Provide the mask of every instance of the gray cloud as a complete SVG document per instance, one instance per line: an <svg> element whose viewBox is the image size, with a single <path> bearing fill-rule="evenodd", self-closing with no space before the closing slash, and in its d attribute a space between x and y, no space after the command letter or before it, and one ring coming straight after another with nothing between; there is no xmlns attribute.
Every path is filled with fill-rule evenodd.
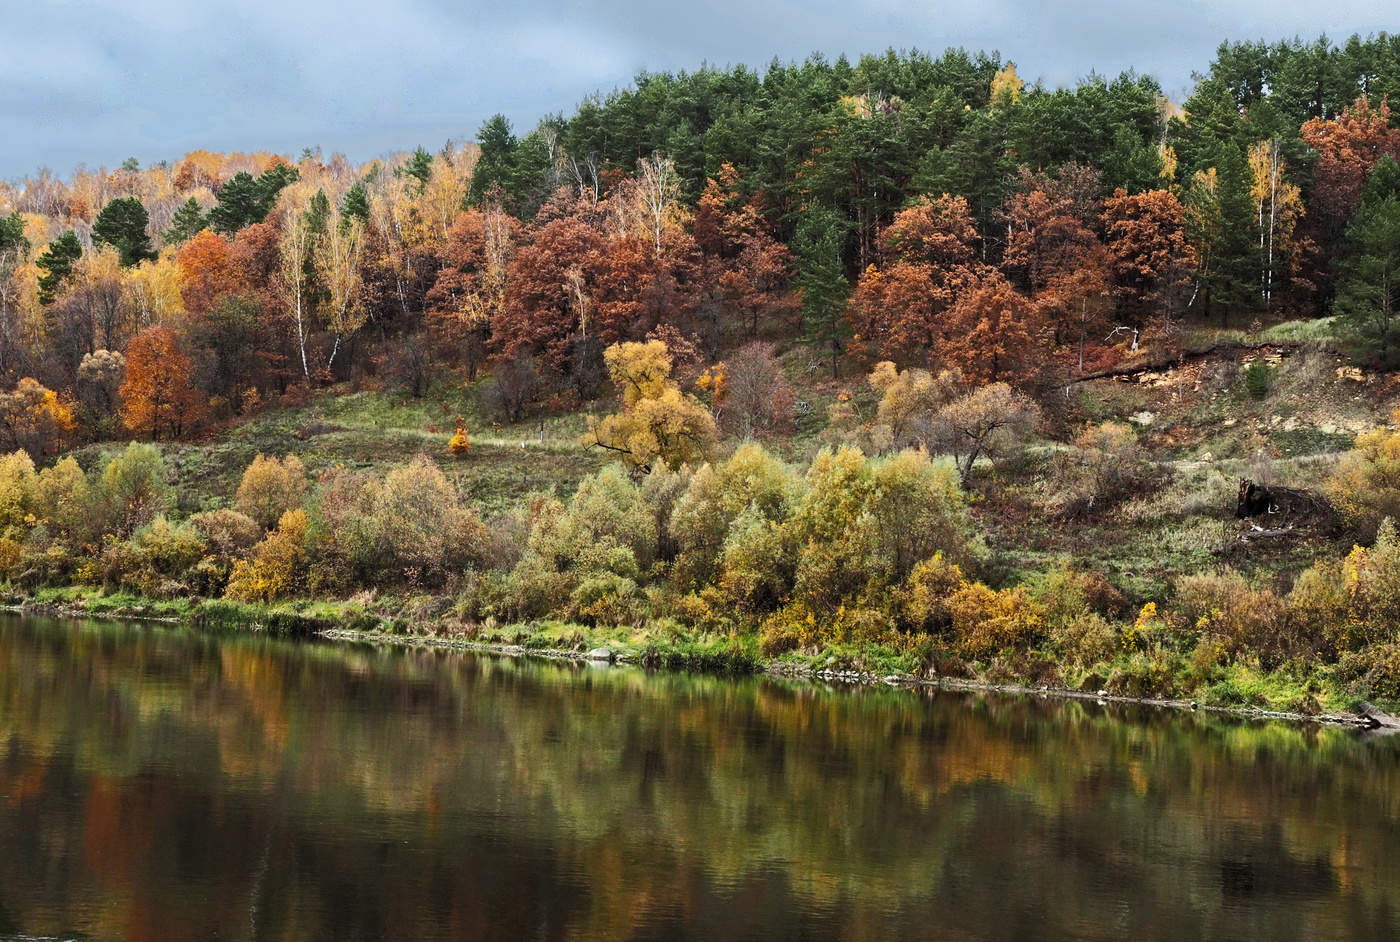
<svg viewBox="0 0 1400 942"><path fill-rule="evenodd" d="M0 111L7 129L0 137L0 177L15 177L45 165L64 173L80 162L111 166L132 155L144 162L174 158L190 149L299 151L304 145L345 152L355 159L471 135L487 116L501 110L524 128L547 112L568 111L586 94L627 84L638 70L694 69L702 63L763 65L772 58L799 59L814 51L855 56L892 47L995 49L1017 63L1023 77L1053 85L1071 83L1092 70L1111 75L1130 67L1156 76L1170 93L1180 97L1221 40L1366 33L1386 28L1383 3L1335 0L1323 10L1301 0L1035 2L1031 0L967 2L735 0L667 5L605 0L494 2L319 0L180 0L31 0L8 12L0 41Z"/></svg>

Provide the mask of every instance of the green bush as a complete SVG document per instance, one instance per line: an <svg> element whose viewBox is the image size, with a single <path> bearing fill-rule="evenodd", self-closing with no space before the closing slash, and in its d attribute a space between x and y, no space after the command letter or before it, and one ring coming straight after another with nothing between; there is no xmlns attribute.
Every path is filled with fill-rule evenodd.
<svg viewBox="0 0 1400 942"><path fill-rule="evenodd" d="M1272 385L1272 378L1273 370L1266 362L1256 359L1248 364L1243 372L1245 390L1250 397L1257 400L1262 400L1267 397Z"/></svg>

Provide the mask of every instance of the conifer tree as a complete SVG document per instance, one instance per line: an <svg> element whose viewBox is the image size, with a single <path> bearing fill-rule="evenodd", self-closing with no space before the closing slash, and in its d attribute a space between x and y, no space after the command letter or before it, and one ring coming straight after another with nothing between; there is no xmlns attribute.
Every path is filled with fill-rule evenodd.
<svg viewBox="0 0 1400 942"><path fill-rule="evenodd" d="M148 213L137 197L130 196L111 200L103 208L94 222L92 233L94 241L108 244L117 249L122 267L130 267L144 260L157 257L146 230L149 223Z"/></svg>
<svg viewBox="0 0 1400 942"><path fill-rule="evenodd" d="M796 281L802 292L802 326L804 340L815 348L827 348L833 379L838 375L838 359L846 333L844 313L851 289L845 273L841 255L848 225L833 211L824 207L809 207L800 219L794 241L797 275Z"/></svg>
<svg viewBox="0 0 1400 942"><path fill-rule="evenodd" d="M36 264L44 273L38 279L38 298L43 305L50 305L56 299L59 289L72 273L73 266L82 256L82 246L75 232L70 229L57 239L50 243L46 250L36 260Z"/></svg>
<svg viewBox="0 0 1400 942"><path fill-rule="evenodd" d="M188 241L207 227L209 223L194 197L190 197L174 214L170 228L164 233L163 238L168 245L179 245Z"/></svg>

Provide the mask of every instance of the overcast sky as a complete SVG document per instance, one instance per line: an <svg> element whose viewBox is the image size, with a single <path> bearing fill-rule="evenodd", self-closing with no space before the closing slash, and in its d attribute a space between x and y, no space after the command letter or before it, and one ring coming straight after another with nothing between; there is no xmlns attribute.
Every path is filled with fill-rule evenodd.
<svg viewBox="0 0 1400 942"><path fill-rule="evenodd" d="M775 56L789 61L819 50L831 57L911 47L937 52L949 46L994 50L1016 62L1024 80L1066 85L1092 70L1111 75L1129 67L1154 75L1178 99L1221 40L1329 36L1337 39L1397 27L1383 0L1231 0L1082 0L1073 3L1030 0L844 0L696 0L674 5L603 0L488 2L477 0L243 0L5 0L0 46L0 178L15 178L45 165L64 175L76 165L114 166L130 155L145 163L177 158L190 149L296 152L309 145L346 153L357 162L390 151L472 137L483 119L500 110L526 130L544 113L570 111L585 94L627 84L638 70L690 70L703 63L764 65Z"/></svg>

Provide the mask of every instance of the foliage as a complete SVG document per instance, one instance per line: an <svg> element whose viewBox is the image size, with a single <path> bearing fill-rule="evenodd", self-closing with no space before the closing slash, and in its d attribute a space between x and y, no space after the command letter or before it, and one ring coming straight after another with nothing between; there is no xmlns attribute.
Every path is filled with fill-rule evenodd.
<svg viewBox="0 0 1400 942"><path fill-rule="evenodd" d="M619 454L632 466L648 471L657 460L676 465L702 458L717 435L716 425L709 411L695 398L682 392L671 379L671 356L664 342L654 340L641 343L629 342L608 347L604 356L613 385L619 392L622 412L599 421L590 417L590 429L582 442Z"/></svg>
<svg viewBox="0 0 1400 942"><path fill-rule="evenodd" d="M36 455L52 454L60 450L77 427L71 405L61 400L57 394L32 378L26 377L21 379L12 392L0 393L0 428L11 447Z"/></svg>
<svg viewBox="0 0 1400 942"><path fill-rule="evenodd" d="M170 328L150 327L133 338L127 349L125 379L120 387L123 421L130 430L159 439L162 434L177 436L197 425L203 413L203 406L192 384L192 364L188 355L179 347L177 335Z"/></svg>
<svg viewBox="0 0 1400 942"><path fill-rule="evenodd" d="M994 383L979 388L951 402L939 410L934 419L938 437L953 455L960 478L965 483L979 457L1000 457L1019 445L1039 422L1039 409L1030 399L1014 391L1006 383Z"/></svg>
<svg viewBox="0 0 1400 942"><path fill-rule="evenodd" d="M309 526L307 514L299 508L286 512L278 522L276 529L266 535L253 549L249 558L239 560L235 563L226 591L226 597L234 600L270 602L293 592L305 577L306 557L305 542Z"/></svg>
<svg viewBox="0 0 1400 942"><path fill-rule="evenodd" d="M117 249L122 267L130 267L146 260L152 260L157 257L146 231L149 224L149 215L139 199L135 195L114 199L107 203L94 221L92 231L93 241L106 243Z"/></svg>
<svg viewBox="0 0 1400 942"><path fill-rule="evenodd" d="M1049 483L1048 504L1059 516L1078 516L1109 508L1116 502L1137 492L1156 470L1133 428L1125 423L1106 422L1085 427L1076 437L1070 448L1056 455Z"/></svg>
<svg viewBox="0 0 1400 942"><path fill-rule="evenodd" d="M1343 457L1325 483L1327 497L1348 522L1368 541L1374 534L1384 518L1400 519L1400 434L1385 428L1377 428L1357 435L1354 450Z"/></svg>
<svg viewBox="0 0 1400 942"><path fill-rule="evenodd" d="M235 496L235 509L253 520L266 530L274 527L283 514L302 505L307 492L306 472L302 462L292 454L280 459L259 454L244 472Z"/></svg>
<svg viewBox="0 0 1400 942"><path fill-rule="evenodd" d="M447 449L451 456L458 459L466 457L470 450L470 438L464 426L458 425L448 442Z"/></svg>

